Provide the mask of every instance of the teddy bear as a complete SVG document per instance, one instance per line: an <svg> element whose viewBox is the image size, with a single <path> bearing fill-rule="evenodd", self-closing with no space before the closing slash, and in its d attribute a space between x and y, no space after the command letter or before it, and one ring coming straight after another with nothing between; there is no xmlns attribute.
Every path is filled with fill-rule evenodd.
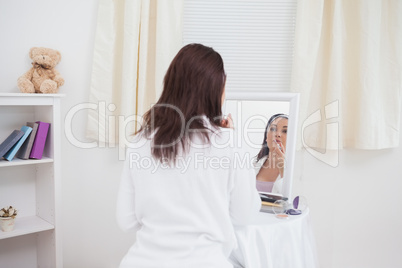
<svg viewBox="0 0 402 268"><path fill-rule="evenodd" d="M64 85L64 80L59 73L54 67L59 63L61 59L61 55L59 51L53 49L41 47L34 47L30 49L29 56L33 60L32 64L33 66L30 70L20 77L18 78L17 85L21 92L26 93L57 93L60 86Z"/></svg>

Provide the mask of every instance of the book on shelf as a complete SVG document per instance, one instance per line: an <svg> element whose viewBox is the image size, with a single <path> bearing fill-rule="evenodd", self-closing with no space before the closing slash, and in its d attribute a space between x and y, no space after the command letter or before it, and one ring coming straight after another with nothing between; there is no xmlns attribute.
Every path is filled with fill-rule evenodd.
<svg viewBox="0 0 402 268"><path fill-rule="evenodd" d="M41 121L37 121L38 125L37 131L29 158L34 159L42 159L42 157L46 141L46 137L47 138L50 125L50 123L43 122Z"/></svg>
<svg viewBox="0 0 402 268"><path fill-rule="evenodd" d="M17 154L17 157L24 160L29 159L29 157L33 144L36 134L38 126L38 123L34 122L27 122L26 126L28 126L32 128L32 130L28 137L20 149Z"/></svg>
<svg viewBox="0 0 402 268"><path fill-rule="evenodd" d="M24 134L24 132L20 130L14 130L0 145L0 158L4 156L18 141Z"/></svg>
<svg viewBox="0 0 402 268"><path fill-rule="evenodd" d="M24 142L27 138L30 133L31 133L32 129L32 128L27 126L23 126L22 125L21 130L23 133L23 135L17 142L4 156L5 159L9 161L11 161L14 157L18 151L21 147Z"/></svg>

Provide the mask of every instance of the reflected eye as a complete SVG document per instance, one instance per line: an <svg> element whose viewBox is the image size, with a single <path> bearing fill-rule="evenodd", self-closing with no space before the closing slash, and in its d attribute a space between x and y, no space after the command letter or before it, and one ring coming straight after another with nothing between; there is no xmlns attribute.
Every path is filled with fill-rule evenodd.
<svg viewBox="0 0 402 268"><path fill-rule="evenodd" d="M283 130L282 133L287 134L287 130Z"/></svg>
<svg viewBox="0 0 402 268"><path fill-rule="evenodd" d="M276 129L275 127L271 127L270 130L271 131L273 132L277 130Z"/></svg>

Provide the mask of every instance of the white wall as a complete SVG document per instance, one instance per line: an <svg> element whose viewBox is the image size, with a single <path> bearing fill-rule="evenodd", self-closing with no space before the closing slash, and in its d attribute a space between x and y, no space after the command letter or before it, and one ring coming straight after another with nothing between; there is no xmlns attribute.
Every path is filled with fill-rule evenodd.
<svg viewBox="0 0 402 268"><path fill-rule="evenodd" d="M339 166L335 168L329 166L316 159L305 151L297 153L294 191L307 197L311 211L311 216L316 238L321 267L330 268L376 268L380 267L393 268L401 267L402 261L401 249L402 245L402 217L399 212L402 199L400 192L402 188L402 168L401 164L402 154L402 148L388 150L370 151L348 150L341 151L339 157Z"/></svg>
<svg viewBox="0 0 402 268"><path fill-rule="evenodd" d="M376 268L381 267L392 268L401 266L402 258L400 251L402 247L402 216L399 212L402 199L400 192L402 188L402 148L373 151L359 151L345 150L340 153L338 167L333 168L312 157L308 152L298 152L296 160L294 193L305 195L308 199L311 210L311 217L315 230L321 268ZM74 105L87 101L90 81L92 53L98 0L74 0L66 1L44 0L27 1L17 0L12 1L0 0L0 57L2 63L0 69L0 92L17 92L16 79L31 67L28 55L29 47L44 46L58 49L62 54L62 60L58 67L66 82L60 92L67 94L63 101L63 118ZM63 244L64 264L65 268L89 268L116 267L119 261L134 239L132 235L124 234L118 230L114 218L114 210L117 187L122 163L118 161L117 149L111 148L82 149L73 147L63 135L62 151L63 155ZM74 117L73 124L74 133L78 139L84 140L86 116L85 112L80 112Z"/></svg>

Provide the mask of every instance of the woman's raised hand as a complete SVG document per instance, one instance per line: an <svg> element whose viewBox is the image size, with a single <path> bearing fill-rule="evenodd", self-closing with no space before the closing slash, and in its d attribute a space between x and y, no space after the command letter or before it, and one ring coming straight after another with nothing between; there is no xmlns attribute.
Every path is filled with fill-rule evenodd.
<svg viewBox="0 0 402 268"><path fill-rule="evenodd" d="M226 116L225 115L221 121L221 127L226 128L230 128L234 129L234 126L232 117L230 113Z"/></svg>

